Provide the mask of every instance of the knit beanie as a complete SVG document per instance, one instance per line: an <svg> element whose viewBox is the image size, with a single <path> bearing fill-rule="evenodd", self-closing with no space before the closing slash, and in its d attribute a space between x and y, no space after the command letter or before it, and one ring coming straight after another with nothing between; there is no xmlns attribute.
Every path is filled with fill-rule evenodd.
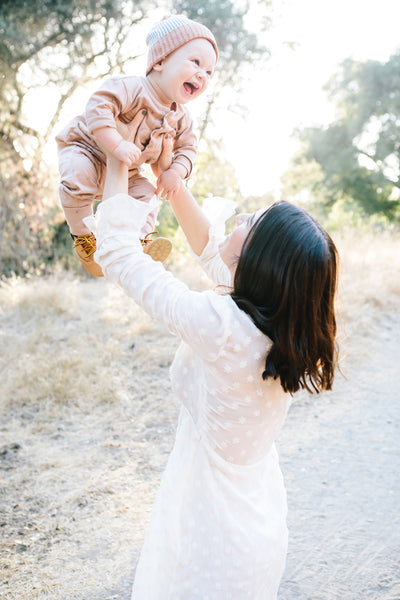
<svg viewBox="0 0 400 600"><path fill-rule="evenodd" d="M150 72L154 65L167 56L191 40L198 38L203 38L208 40L212 45L218 59L218 50L215 38L209 29L205 26L182 15L173 15L165 18L154 25L148 34L146 40L148 47L148 59L146 75Z"/></svg>

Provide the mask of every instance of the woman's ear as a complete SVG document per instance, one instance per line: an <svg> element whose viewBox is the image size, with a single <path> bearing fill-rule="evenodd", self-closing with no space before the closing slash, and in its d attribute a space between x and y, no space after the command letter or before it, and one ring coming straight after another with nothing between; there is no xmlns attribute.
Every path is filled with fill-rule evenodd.
<svg viewBox="0 0 400 600"><path fill-rule="evenodd" d="M161 72L163 70L164 60L165 59L162 59L152 67L152 69L158 72Z"/></svg>

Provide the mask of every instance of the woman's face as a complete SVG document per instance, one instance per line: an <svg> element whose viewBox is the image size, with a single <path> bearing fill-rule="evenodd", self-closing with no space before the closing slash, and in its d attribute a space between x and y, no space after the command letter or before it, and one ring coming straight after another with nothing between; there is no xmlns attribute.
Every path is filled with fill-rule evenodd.
<svg viewBox="0 0 400 600"><path fill-rule="evenodd" d="M245 213L239 214L236 218L236 226L230 235L229 234L219 246L219 252L223 261L233 273L234 273L243 245L251 228L266 209L261 209L254 213Z"/></svg>

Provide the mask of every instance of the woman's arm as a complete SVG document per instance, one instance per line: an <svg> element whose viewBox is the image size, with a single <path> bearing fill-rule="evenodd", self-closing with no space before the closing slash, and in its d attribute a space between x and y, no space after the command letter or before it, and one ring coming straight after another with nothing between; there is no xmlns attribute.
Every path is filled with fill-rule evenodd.
<svg viewBox="0 0 400 600"><path fill-rule="evenodd" d="M162 263L153 260L143 252L139 237L141 225L149 209L148 204L131 197L121 190L120 184L125 178L111 167L109 174L110 183L115 179L117 194L105 199L98 206L95 221L95 232L97 243L95 260L100 265L105 276L119 286L150 315L164 324L168 329L194 348L201 355L214 361L219 354L221 347L232 328L229 324L230 314L220 308L222 298L210 291L202 293L192 291L165 269Z"/></svg>
<svg viewBox="0 0 400 600"><path fill-rule="evenodd" d="M170 202L177 219L192 249L196 255L200 256L209 240L209 233L210 223L202 210L198 204L182 182L179 189ZM126 164L121 162L109 153L107 153L107 166L103 196L103 200L119 193L128 193L128 168Z"/></svg>
<svg viewBox="0 0 400 600"><path fill-rule="evenodd" d="M218 355L222 344L231 328L226 325L230 317L218 309L220 302L219 296L211 292L201 293L191 291L164 269L163 265L143 253L139 238L140 227L150 209L148 204L128 196L128 167L108 154L107 159L107 170L103 198L97 210L95 228L97 247L95 255L96 262L101 265L104 275L117 284L152 316L165 324L169 329L209 358ZM177 213L189 241L194 245L199 253L207 243L209 223L203 212L190 194L183 186L174 200Z"/></svg>
<svg viewBox="0 0 400 600"><path fill-rule="evenodd" d="M120 193L128 194L128 165L125 163L120 161L109 153L106 153L107 159L107 165L105 181L103 192L103 200L105 200Z"/></svg>
<svg viewBox="0 0 400 600"><path fill-rule="evenodd" d="M182 181L179 191L170 199L170 204L191 248L196 255L201 255L209 240L209 233L210 223L206 216L192 195L187 189Z"/></svg>

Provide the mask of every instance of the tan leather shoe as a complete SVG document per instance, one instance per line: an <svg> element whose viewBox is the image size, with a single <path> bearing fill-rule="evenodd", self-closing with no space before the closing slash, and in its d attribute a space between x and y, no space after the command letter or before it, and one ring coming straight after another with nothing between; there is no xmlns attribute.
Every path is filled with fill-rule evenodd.
<svg viewBox="0 0 400 600"><path fill-rule="evenodd" d="M170 253L172 248L172 244L170 240L163 237L159 237L152 240L148 237L158 232L153 232L146 235L144 239L140 240L143 246L143 252L149 255L153 260L163 262L166 260Z"/></svg>
<svg viewBox="0 0 400 600"><path fill-rule="evenodd" d="M93 255L96 250L96 240L94 234L86 234L88 235L73 236L74 242L73 246L81 262L87 271L92 275L96 277L103 277L103 274L101 268L94 260Z"/></svg>

